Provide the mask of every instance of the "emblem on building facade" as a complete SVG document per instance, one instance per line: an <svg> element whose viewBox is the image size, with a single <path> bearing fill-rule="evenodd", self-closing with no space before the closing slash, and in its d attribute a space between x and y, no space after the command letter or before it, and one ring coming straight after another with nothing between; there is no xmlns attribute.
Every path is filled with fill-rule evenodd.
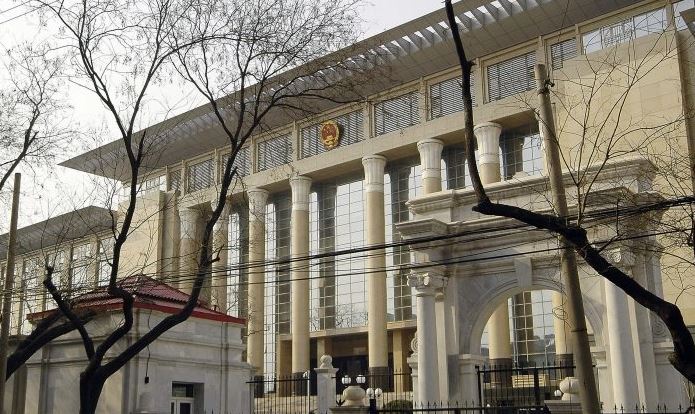
<svg viewBox="0 0 695 414"><path fill-rule="evenodd" d="M338 146L340 141L340 129L338 124L334 121L330 120L322 123L320 127L320 139L323 145L326 150L331 150Z"/></svg>

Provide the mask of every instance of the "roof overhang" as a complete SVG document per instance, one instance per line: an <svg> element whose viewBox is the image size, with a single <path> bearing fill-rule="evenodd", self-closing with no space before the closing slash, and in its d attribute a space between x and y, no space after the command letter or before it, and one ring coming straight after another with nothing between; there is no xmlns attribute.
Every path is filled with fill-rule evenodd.
<svg viewBox="0 0 695 414"><path fill-rule="evenodd" d="M463 0L454 5L467 54L471 60L577 24L634 4L633 0ZM389 72L387 79L383 77L361 84L360 96L369 96L399 85L456 66L457 60L444 8L386 31L326 56L324 61L331 62L340 59L352 59L359 63L365 55L373 57L369 63ZM148 134L160 137L155 157L148 159L141 171L145 173L224 146L228 142L217 125L208 105L204 105L148 128ZM129 178L129 169L123 153L121 141L115 141L60 163L62 166L106 177L124 180ZM265 127L270 129L291 123L298 114L275 110L266 117ZM328 110L339 104L325 102L319 109ZM317 62L310 62L315 67Z"/></svg>

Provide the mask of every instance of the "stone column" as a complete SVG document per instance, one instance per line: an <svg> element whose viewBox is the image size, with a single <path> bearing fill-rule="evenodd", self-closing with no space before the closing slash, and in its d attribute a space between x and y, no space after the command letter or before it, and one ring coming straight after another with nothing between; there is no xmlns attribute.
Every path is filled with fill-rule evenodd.
<svg viewBox="0 0 695 414"><path fill-rule="evenodd" d="M219 259L212 264L212 277L210 282L205 284L205 289L202 293L201 298L205 300L209 299L211 306L221 312L227 313L227 291L228 241L230 209L229 202L227 202L213 228L212 243L212 257ZM218 201L211 202L211 209L216 208Z"/></svg>
<svg viewBox="0 0 695 414"><path fill-rule="evenodd" d="M440 273L433 271L422 273L413 273L409 275L408 284L414 289L417 300L416 318L417 326L417 351L418 373L418 403L423 404L431 403L440 400L439 385L438 359L436 329L435 296L438 290L445 287L447 279Z"/></svg>
<svg viewBox="0 0 695 414"><path fill-rule="evenodd" d="M316 381L317 387L316 402L317 412L318 414L329 413L329 409L336 405L336 382L335 377L338 369L333 367L332 362L332 357L326 354L325 354L320 357L320 363L319 367L314 369L317 375Z"/></svg>
<svg viewBox="0 0 695 414"><path fill-rule="evenodd" d="M500 151L499 140L502 129L501 125L489 122L476 125L474 131L477 139L479 156L478 161L479 173L483 184L495 183L501 181L500 164ZM509 313L506 301L496 309L490 318L488 325L489 349L489 364L494 365L511 365L512 350L509 329ZM503 381L494 382L510 382L512 377L505 377Z"/></svg>
<svg viewBox="0 0 695 414"><path fill-rule="evenodd" d="M564 303L566 302L562 292L552 292L553 320L555 342L555 363L560 366L572 366L573 360L572 341L570 335L569 317L568 313L569 307ZM564 376L573 376L573 373L568 369Z"/></svg>
<svg viewBox="0 0 695 414"><path fill-rule="evenodd" d="M633 348L632 335L627 296L623 291L607 280L604 281L607 326L606 330L608 337L610 369L613 388L613 402L618 409L632 407L638 402L638 387L636 379L635 352ZM634 256L626 250L618 249L609 254L611 263L627 274L631 274L631 268L634 264Z"/></svg>
<svg viewBox="0 0 695 414"><path fill-rule="evenodd" d="M441 156L443 148L443 142L436 139L426 139L418 142L417 146L419 153L422 172L423 192L427 194L441 191L442 188L441 183L442 179L441 168Z"/></svg>
<svg viewBox="0 0 695 414"><path fill-rule="evenodd" d="M265 217L268 191L257 188L247 190L249 206L248 226L249 236L249 264L247 312L247 362L253 367L256 376L262 376L264 369L264 306L265 290L264 286L265 278L265 240L266 236Z"/></svg>
<svg viewBox="0 0 695 414"><path fill-rule="evenodd" d="M197 238L197 226L200 215L199 209L189 208L179 208L180 228L179 273L177 284L179 289L187 293L191 293L193 277L198 266L198 256L199 244Z"/></svg>
<svg viewBox="0 0 695 414"><path fill-rule="evenodd" d="M387 309L386 273L384 270L386 266L385 250L375 250L367 257L367 268L369 272L367 277L368 323L368 364L370 373L384 374L388 369L387 319L386 321ZM384 171L386 163L386 158L379 155L371 155L362 158L365 175L364 189L365 209L365 241L368 246L385 244L384 180Z"/></svg>
<svg viewBox="0 0 695 414"><path fill-rule="evenodd" d="M309 280L308 260L300 260L291 262L291 326L292 348L292 375L301 377L310 367L309 306L310 281ZM307 256L309 252L309 197L311 185L311 178L303 176L295 176L290 179L292 198L291 225L291 256L294 258Z"/></svg>

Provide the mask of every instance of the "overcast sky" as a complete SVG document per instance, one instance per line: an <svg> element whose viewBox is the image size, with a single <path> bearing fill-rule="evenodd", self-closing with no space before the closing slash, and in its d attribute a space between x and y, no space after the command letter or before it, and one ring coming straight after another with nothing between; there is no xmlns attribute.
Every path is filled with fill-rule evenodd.
<svg viewBox="0 0 695 414"><path fill-rule="evenodd" d="M89 195L91 183L90 177L86 174L57 166L51 171L23 171L20 223L20 227L90 204ZM443 7L442 0L368 0L362 8L361 13L364 20L363 37L371 36ZM37 20L32 13L25 15L21 5L25 0L0 0L0 47L7 48L19 41L25 40L35 32ZM91 93L71 88L69 98L75 114L83 126L110 122L101 106ZM180 103L187 101L177 96L177 102L162 101L162 107L178 107L178 112L189 109ZM6 232L10 214L2 214L0 218L0 232ZM69 157L83 152L85 148L76 148L69 151ZM11 182L5 189L11 191Z"/></svg>

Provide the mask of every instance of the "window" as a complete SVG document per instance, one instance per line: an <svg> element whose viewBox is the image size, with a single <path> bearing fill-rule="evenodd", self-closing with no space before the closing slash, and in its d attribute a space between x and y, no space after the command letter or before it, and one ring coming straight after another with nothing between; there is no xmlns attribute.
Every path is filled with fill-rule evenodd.
<svg viewBox="0 0 695 414"><path fill-rule="evenodd" d="M291 134L286 135L266 140L258 143L258 170L262 171L289 163L292 161L292 147Z"/></svg>
<svg viewBox="0 0 695 414"><path fill-rule="evenodd" d="M585 53L589 53L620 44L641 37L654 33L662 33L666 27L666 19L664 7L645 13L608 25L587 33L583 35L582 39Z"/></svg>
<svg viewBox="0 0 695 414"><path fill-rule="evenodd" d="M674 12L676 29L680 31L681 30L687 29L687 24L681 15L681 12L695 7L695 0L683 0L673 4L673 8Z"/></svg>
<svg viewBox="0 0 695 414"><path fill-rule="evenodd" d="M33 313L41 311L42 307L43 289L41 288L42 278L42 261L37 257L23 260L22 280L23 288L23 312L24 318L21 329L23 334L30 334L32 327L26 320L26 316Z"/></svg>
<svg viewBox="0 0 695 414"><path fill-rule="evenodd" d="M534 72L534 66L536 62L536 52L534 51L488 66L487 73L488 101L491 102L533 89L535 87Z"/></svg>
<svg viewBox="0 0 695 414"><path fill-rule="evenodd" d="M465 153L465 149L461 146L453 146L444 148L442 155L443 164L443 183L442 188L449 189L462 189L472 185L468 170Z"/></svg>
<svg viewBox="0 0 695 414"><path fill-rule="evenodd" d="M335 118L335 122L338 124L340 131L340 140L338 146L344 146L353 144L362 141L364 138L363 115L362 111L355 111ZM321 123L302 129L301 134L301 158L305 158L325 152L327 151L321 142L320 137L320 133Z"/></svg>
<svg viewBox="0 0 695 414"><path fill-rule="evenodd" d="M169 173L169 177L168 190L171 191L179 192L181 188L181 170L177 170Z"/></svg>
<svg viewBox="0 0 695 414"><path fill-rule="evenodd" d="M98 255L98 265L97 286L106 286L109 282L111 271L111 265L110 265L113 253L114 239L110 237L99 240Z"/></svg>
<svg viewBox="0 0 695 414"><path fill-rule="evenodd" d="M91 262L92 255L91 246L88 244L79 245L73 246L72 253L71 267L70 272L71 284L70 289L71 293L79 292L91 288L90 278L88 274L88 269Z"/></svg>
<svg viewBox="0 0 695 414"><path fill-rule="evenodd" d="M502 175L505 180L511 179L518 173L522 172L528 175L535 175L540 174L543 170L543 162L541 138L538 132L538 127L535 123L529 127L507 131L503 131L500 141L502 160Z"/></svg>
<svg viewBox="0 0 695 414"><path fill-rule="evenodd" d="M395 98L377 103L374 107L375 121L375 133L377 136L411 126L420 122L418 102L418 92L414 91Z"/></svg>
<svg viewBox="0 0 695 414"><path fill-rule="evenodd" d="M249 146L240 148L233 163L233 167L237 167L237 176L241 177L249 175L251 169L251 165L249 155ZM230 153L222 155L221 169L220 174L220 180L225 171Z"/></svg>
<svg viewBox="0 0 695 414"><path fill-rule="evenodd" d="M154 189L165 191L166 187L166 179L164 175L148 179L143 182L140 189L140 192L143 192Z"/></svg>
<svg viewBox="0 0 695 414"><path fill-rule="evenodd" d="M187 192L193 192L210 187L213 183L213 167L214 163L212 159L208 159L188 167L188 181Z"/></svg>
<svg viewBox="0 0 695 414"><path fill-rule="evenodd" d="M552 63L551 66L553 70L562 69L564 62L577 56L577 47L575 37L567 40L553 44L550 48L551 54L551 59Z"/></svg>
<svg viewBox="0 0 695 414"><path fill-rule="evenodd" d="M430 88L430 118L434 119L458 112L463 111L462 84L462 80L460 76L431 85ZM473 105L476 106L476 97L474 92L475 79L471 74L471 85Z"/></svg>

